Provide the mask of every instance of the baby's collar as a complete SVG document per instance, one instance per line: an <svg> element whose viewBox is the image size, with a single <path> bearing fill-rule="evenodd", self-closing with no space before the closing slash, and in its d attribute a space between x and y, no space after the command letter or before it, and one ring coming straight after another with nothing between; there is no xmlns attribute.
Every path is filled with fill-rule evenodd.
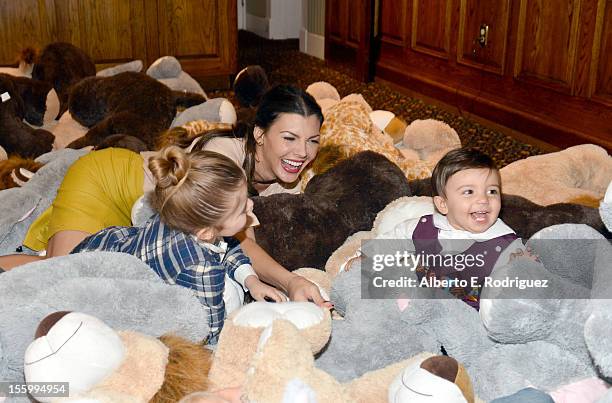
<svg viewBox="0 0 612 403"><path fill-rule="evenodd" d="M467 231L455 229L448 221L447 217L437 212L433 214L433 223L435 227L447 235L445 238L454 239L472 239L476 241L484 241L510 234L515 234L515 232L499 218L496 221L491 227L484 232L480 233L472 233Z"/></svg>

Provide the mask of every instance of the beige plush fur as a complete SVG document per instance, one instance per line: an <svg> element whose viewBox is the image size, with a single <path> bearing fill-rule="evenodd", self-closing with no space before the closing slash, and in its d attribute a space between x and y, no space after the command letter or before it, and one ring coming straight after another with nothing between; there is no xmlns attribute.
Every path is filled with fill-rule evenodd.
<svg viewBox="0 0 612 403"><path fill-rule="evenodd" d="M312 354L307 344L301 339L301 334L292 323L282 320L276 320L264 333L258 344L258 350L248 368L242 394L250 401L271 402L298 401L298 396L287 394L287 384L297 381L307 386L315 396L317 402L339 402L388 403L388 387L398 375L408 366L433 356L429 353L423 353L376 371L370 372L348 383L341 383L325 372L315 367ZM460 387L471 391L471 384L465 385L462 378ZM476 398L475 402L482 402Z"/></svg>
<svg viewBox="0 0 612 403"><path fill-rule="evenodd" d="M444 122L433 119L428 119L424 120L415 120L406 127L403 138L403 147L401 150L406 158L418 159L424 161L429 168L433 170L438 161L449 151L461 147L461 142L456 131Z"/></svg>
<svg viewBox="0 0 612 403"><path fill-rule="evenodd" d="M531 157L513 162L500 170L503 193L518 195L526 198L533 202L544 206L557 203L575 203L598 207L612 178L612 157L601 147L589 143L568 148L558 152Z"/></svg>
<svg viewBox="0 0 612 403"><path fill-rule="evenodd" d="M214 358L209 374L209 381L212 389L216 389L243 385L245 381L245 373L251 362L256 352L258 341L264 328L260 327L249 327L236 324L233 320L239 312L235 312L227 319L221 332ZM301 336L310 355L318 353L327 343L331 329L331 316L327 311L324 320L317 324L308 328L300 330Z"/></svg>
<svg viewBox="0 0 612 403"><path fill-rule="evenodd" d="M337 146L341 153L347 158L361 151L370 150L383 155L400 167L408 180L425 178L431 176L431 169L420 161L406 159L398 149L394 146L392 138L386 135L374 125L370 118L368 110L362 103L342 100L329 109L325 115L325 119L320 131L321 135L320 143L322 147L329 146ZM302 188L305 188L306 184L314 175L312 168L308 168L302 175Z"/></svg>

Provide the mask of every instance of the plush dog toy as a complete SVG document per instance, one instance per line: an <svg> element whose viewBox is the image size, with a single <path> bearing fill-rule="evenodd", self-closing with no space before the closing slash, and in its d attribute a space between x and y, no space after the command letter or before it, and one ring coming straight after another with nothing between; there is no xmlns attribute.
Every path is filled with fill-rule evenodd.
<svg viewBox="0 0 612 403"><path fill-rule="evenodd" d="M95 65L89 56L81 49L69 43L61 42L57 42L47 45L36 59L32 72L32 78L49 84L54 88L58 95L60 103L59 113L56 118L57 121L68 108L68 104L70 87L86 77L95 76L96 72Z"/></svg>
<svg viewBox="0 0 612 403"><path fill-rule="evenodd" d="M70 94L69 107L70 113L75 120L90 129L84 136L72 142L67 147L74 148L80 148L101 143L105 139L114 134L131 135L142 141L150 150L154 149L156 139L159 134L169 127L176 114L177 106L183 106L187 107L199 104L206 100L202 95L173 91L163 84L145 74L132 72L125 72L109 77L90 77L73 86Z"/></svg>
<svg viewBox="0 0 612 403"><path fill-rule="evenodd" d="M50 88L42 83L38 84L27 78L18 78L0 73L0 132L0 144L8 154L17 154L23 157L36 157L51 150L54 138L50 132L40 129L34 129L23 122L23 118L42 124L42 118L44 114L46 95ZM39 103L32 98L39 99ZM36 98L37 93L40 97Z"/></svg>

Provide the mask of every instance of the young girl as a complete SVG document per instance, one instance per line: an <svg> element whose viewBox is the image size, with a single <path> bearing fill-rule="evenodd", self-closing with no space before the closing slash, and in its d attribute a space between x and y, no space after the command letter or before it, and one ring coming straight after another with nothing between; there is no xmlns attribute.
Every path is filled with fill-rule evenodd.
<svg viewBox="0 0 612 403"><path fill-rule="evenodd" d="M243 172L232 160L218 153L207 151L199 151L187 154L178 147L168 147L150 160L149 167L156 180L156 186L151 196L151 204L157 213L149 219L143 227L109 227L84 239L72 252L99 251L111 251L128 253L138 257L156 272L164 281L192 289L203 304L209 308L210 330L208 343L216 343L226 314L223 296L226 274L239 283L258 301L266 297L280 302L285 298L279 291L259 281L252 267L248 257L244 255L237 240L228 238L245 229L252 209L252 202L247 196L246 179Z"/></svg>

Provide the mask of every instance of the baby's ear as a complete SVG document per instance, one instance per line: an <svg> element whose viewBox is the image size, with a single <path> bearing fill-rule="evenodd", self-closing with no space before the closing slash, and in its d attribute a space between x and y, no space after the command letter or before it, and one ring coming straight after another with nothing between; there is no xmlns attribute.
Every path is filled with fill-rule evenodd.
<svg viewBox="0 0 612 403"><path fill-rule="evenodd" d="M212 227L206 227L197 231L196 234L197 238L201 240L206 242L210 242L215 239L217 235L217 231Z"/></svg>
<svg viewBox="0 0 612 403"><path fill-rule="evenodd" d="M433 199L434 204L436 208L441 214L445 215L449 212L448 211L447 203L445 198L441 196L434 196Z"/></svg>

